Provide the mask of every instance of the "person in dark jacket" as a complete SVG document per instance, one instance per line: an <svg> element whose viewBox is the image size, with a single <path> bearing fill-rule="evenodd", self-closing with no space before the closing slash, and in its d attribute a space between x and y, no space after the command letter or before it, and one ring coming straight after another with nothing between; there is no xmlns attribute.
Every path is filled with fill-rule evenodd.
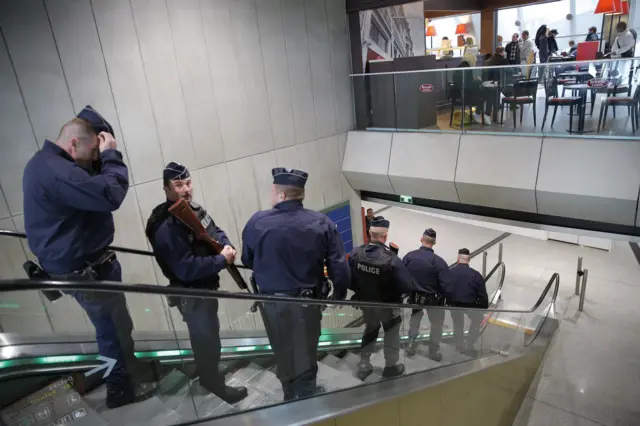
<svg viewBox="0 0 640 426"><path fill-rule="evenodd" d="M370 230L371 242L357 248L349 255L349 262L351 270L351 282L350 289L354 291L354 300L371 302L392 303L398 304L402 303L403 295L408 295L413 289L412 277L403 262L386 245L390 222L381 216L377 216L372 222ZM394 308L366 308L362 307L365 324L365 328L361 344L361 360L358 366L358 376L362 381L374 371L370 361L378 336L381 326L384 330L384 348L385 366L382 377L394 377L404 373L404 365L400 363L400 325L402 321L400 309Z"/></svg>
<svg viewBox="0 0 640 426"><path fill-rule="evenodd" d="M508 43L505 49L506 54L506 58L509 64L520 64L520 53L519 34L515 32L512 36L512 41Z"/></svg>
<svg viewBox="0 0 640 426"><path fill-rule="evenodd" d="M189 170L184 166L171 161L163 171L163 185L167 200L155 208L147 222L146 234L153 249L156 260L163 273L169 280L171 286L215 290L219 288L219 273L235 260L236 251L224 231L218 227L206 211L192 200L192 182ZM169 306L177 306L188 328L200 385L231 405L247 397L247 388L226 386L224 375L218 370L221 354L221 345L219 332L218 299L211 298L169 297ZM213 254L207 244L195 238L193 231L169 213L169 209L177 200L186 200L210 236L224 246L220 254Z"/></svg>
<svg viewBox="0 0 640 426"><path fill-rule="evenodd" d="M447 298L449 306L479 309L487 309L489 304L485 281L481 274L469 266L470 258L470 253L468 249L464 248L459 250L458 255L458 264L450 270L451 284L448 289ZM459 351L472 355L476 355L474 348L474 344L477 340L479 336L479 332L483 318L482 313L476 310L462 311L464 310L451 310L456 346ZM471 323L469 333L466 342L464 342L464 317L465 313L470 319Z"/></svg>
<svg viewBox="0 0 640 426"><path fill-rule="evenodd" d="M429 344L429 358L439 362L443 359L440 350L445 312L443 308L429 309L428 306L441 307L445 305L445 296L449 278L449 269L445 261L439 256L434 253L433 247L436 243L436 232L432 228L425 230L421 238L422 247L406 254L403 260L414 280L415 290L410 300L412 304L425 306L431 326ZM413 355L417 352L417 340L420 330L420 325L424 314L422 309L412 310L409 331L409 343L406 354Z"/></svg>
<svg viewBox="0 0 640 426"><path fill-rule="evenodd" d="M76 117L63 126L55 142L47 140L26 165L23 176L24 218L28 244L42 268L51 279L67 281L122 281L121 265L108 247L113 241L115 232L113 214L123 203L129 187L128 170L113 134L113 127L95 110L88 104ZM134 344L131 334L133 325L123 293L105 292L68 291L84 310L95 328L99 355L116 361L115 365L106 379L106 404L109 409L132 403L136 399L134 379L143 368L134 355Z"/></svg>
<svg viewBox="0 0 640 426"><path fill-rule="evenodd" d="M540 63L547 63L549 58L549 54L548 29L547 25L542 25L537 31L535 41L536 46L539 52L539 57Z"/></svg>
<svg viewBox="0 0 640 426"><path fill-rule="evenodd" d="M373 221L374 217L374 213L372 208L368 208L366 211L365 222L366 220L366 237L368 242L370 240L369 229L370 231L371 222Z"/></svg>
<svg viewBox="0 0 640 426"><path fill-rule="evenodd" d="M552 29L549 33L548 40L549 50L549 54L556 54L559 50L556 39L554 38L558 35L558 31L556 29Z"/></svg>
<svg viewBox="0 0 640 426"><path fill-rule="evenodd" d="M588 31L588 35L586 37L585 41L589 42L590 41L599 41L599 38L597 32L597 27L593 26L595 27L590 27Z"/></svg>

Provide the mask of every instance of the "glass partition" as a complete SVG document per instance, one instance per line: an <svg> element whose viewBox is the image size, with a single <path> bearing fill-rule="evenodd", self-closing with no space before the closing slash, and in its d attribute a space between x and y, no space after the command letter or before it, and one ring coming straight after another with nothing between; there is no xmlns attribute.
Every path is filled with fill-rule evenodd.
<svg viewBox="0 0 640 426"><path fill-rule="evenodd" d="M123 417L136 424L175 424L220 416L358 386L509 351L517 334L524 334L549 312L547 305L532 313L434 307L419 309L415 306L386 306L281 298L258 301L242 296L220 293L210 296L146 294L154 286L144 286L144 293L131 291L132 285L119 285L116 291L81 291L85 298L104 302L105 307L118 298L145 297L152 306L163 305L172 311L167 330L152 332L132 329L132 323L120 319L126 314L110 308L101 314L112 319L125 358L114 361L100 356L93 328L81 314L68 317L69 326L66 332L52 332L40 311L72 298L66 296L53 303L46 301L25 303L30 300L42 300L35 290L2 292L4 300L22 301L19 309L1 311L3 328L0 345L0 386L4 386L0 416L8 424L33 424L42 418L54 423L69 418L95 425L117 423ZM134 385L136 403L108 408L108 389L115 377ZM342 327L341 314L360 312L366 321L357 327ZM244 387L248 392L246 397L225 389L221 383L237 388ZM489 279L498 281L504 276L504 267L498 265ZM144 315L133 311L129 303L129 316Z"/></svg>
<svg viewBox="0 0 640 426"><path fill-rule="evenodd" d="M572 58L558 56L546 64L443 68L431 70L357 75L353 77L356 91L362 90L364 94L356 105L356 112L366 113L367 130L473 133L508 133L520 135L537 135L590 138L634 138L637 127L638 106L640 94L637 90L640 58L575 62Z"/></svg>

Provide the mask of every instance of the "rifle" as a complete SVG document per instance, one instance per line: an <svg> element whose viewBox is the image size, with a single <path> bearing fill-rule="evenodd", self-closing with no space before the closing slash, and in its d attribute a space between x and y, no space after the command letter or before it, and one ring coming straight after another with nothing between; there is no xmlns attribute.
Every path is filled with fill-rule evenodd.
<svg viewBox="0 0 640 426"><path fill-rule="evenodd" d="M220 254L223 249L223 245L208 234L205 228L198 219L187 201L182 199L173 204L169 209L169 213L175 217L191 230L195 233L195 238L208 244L216 254ZM226 268L232 278L241 290L249 290L247 285L235 264L227 264Z"/></svg>

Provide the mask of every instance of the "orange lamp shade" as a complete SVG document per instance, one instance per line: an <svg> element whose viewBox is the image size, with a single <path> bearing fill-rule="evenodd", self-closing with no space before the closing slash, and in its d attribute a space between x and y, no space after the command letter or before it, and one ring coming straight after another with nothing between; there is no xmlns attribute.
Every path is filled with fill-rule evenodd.
<svg viewBox="0 0 640 426"><path fill-rule="evenodd" d="M465 24L461 23L462 24L457 24L456 28L455 35L459 35L467 33L466 32L466 28Z"/></svg>
<svg viewBox="0 0 640 426"><path fill-rule="evenodd" d="M431 26L431 25L427 27L426 34L424 34L428 37L438 36L437 35L437 34L435 26Z"/></svg>
<svg viewBox="0 0 640 426"><path fill-rule="evenodd" d="M622 8L621 10L615 13L615 15L628 15L629 13L629 6L628 2L622 2L621 4Z"/></svg>
<svg viewBox="0 0 640 426"><path fill-rule="evenodd" d="M622 12L622 0L599 0L595 10L594 14Z"/></svg>

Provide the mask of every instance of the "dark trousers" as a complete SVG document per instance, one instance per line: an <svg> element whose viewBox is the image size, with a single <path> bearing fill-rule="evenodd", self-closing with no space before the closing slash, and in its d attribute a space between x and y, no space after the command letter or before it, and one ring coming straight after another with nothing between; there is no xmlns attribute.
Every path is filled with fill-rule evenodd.
<svg viewBox="0 0 640 426"><path fill-rule="evenodd" d="M466 347L471 348L479 338L480 330L483 319L483 314L480 312L471 310L467 311L461 310L450 310L453 323L454 335L455 343L457 347ZM464 317L465 313L468 316L471 322L468 335L466 340L466 344L465 346L464 331ZM452 302L452 306L459 306L464 307L467 305L453 304Z"/></svg>
<svg viewBox="0 0 640 426"><path fill-rule="evenodd" d="M219 331L220 327L218 315L218 299L181 298L178 308L188 329L195 362L201 385L211 391L222 391L226 385L224 375L219 372L219 364L221 356L221 345Z"/></svg>
<svg viewBox="0 0 640 426"><path fill-rule="evenodd" d="M429 309L428 306L443 306L443 300L433 295L425 295L426 303L425 303L427 314L430 324L430 336L428 345L430 351L435 351L439 350L442 337L443 327L445 316L445 309ZM416 339L419 335L421 322L423 318L424 314L422 309L413 309L410 321L409 334L409 339Z"/></svg>
<svg viewBox="0 0 640 426"><path fill-rule="evenodd" d="M123 293L75 291L70 291L69 294L74 297L86 313L95 328L99 354L107 358L116 359L116 363L110 375L105 379L107 386L108 392L133 392L133 386L130 375L135 371L136 359L134 353L134 343L131 335L133 328L133 323L126 304L126 299ZM115 281L120 282L122 278L121 265L115 260L111 263L95 267L98 280ZM72 274L51 276L57 278L63 278L73 281L83 281L89 278L80 275Z"/></svg>
<svg viewBox="0 0 640 426"><path fill-rule="evenodd" d="M397 364L399 360L400 340L400 325L402 321L399 309L385 308L362 308L365 327L361 345L361 359L369 361L374 349L379 333L381 326L384 331L384 352L385 362L387 366L393 366Z"/></svg>
<svg viewBox="0 0 640 426"><path fill-rule="evenodd" d="M316 306L287 303L268 302L263 304L262 311L264 324L274 353L277 370L276 374L282 385L285 400L307 397L314 395L316 391L317 361L317 347L321 331L321 322L322 316L320 306Z"/></svg>

